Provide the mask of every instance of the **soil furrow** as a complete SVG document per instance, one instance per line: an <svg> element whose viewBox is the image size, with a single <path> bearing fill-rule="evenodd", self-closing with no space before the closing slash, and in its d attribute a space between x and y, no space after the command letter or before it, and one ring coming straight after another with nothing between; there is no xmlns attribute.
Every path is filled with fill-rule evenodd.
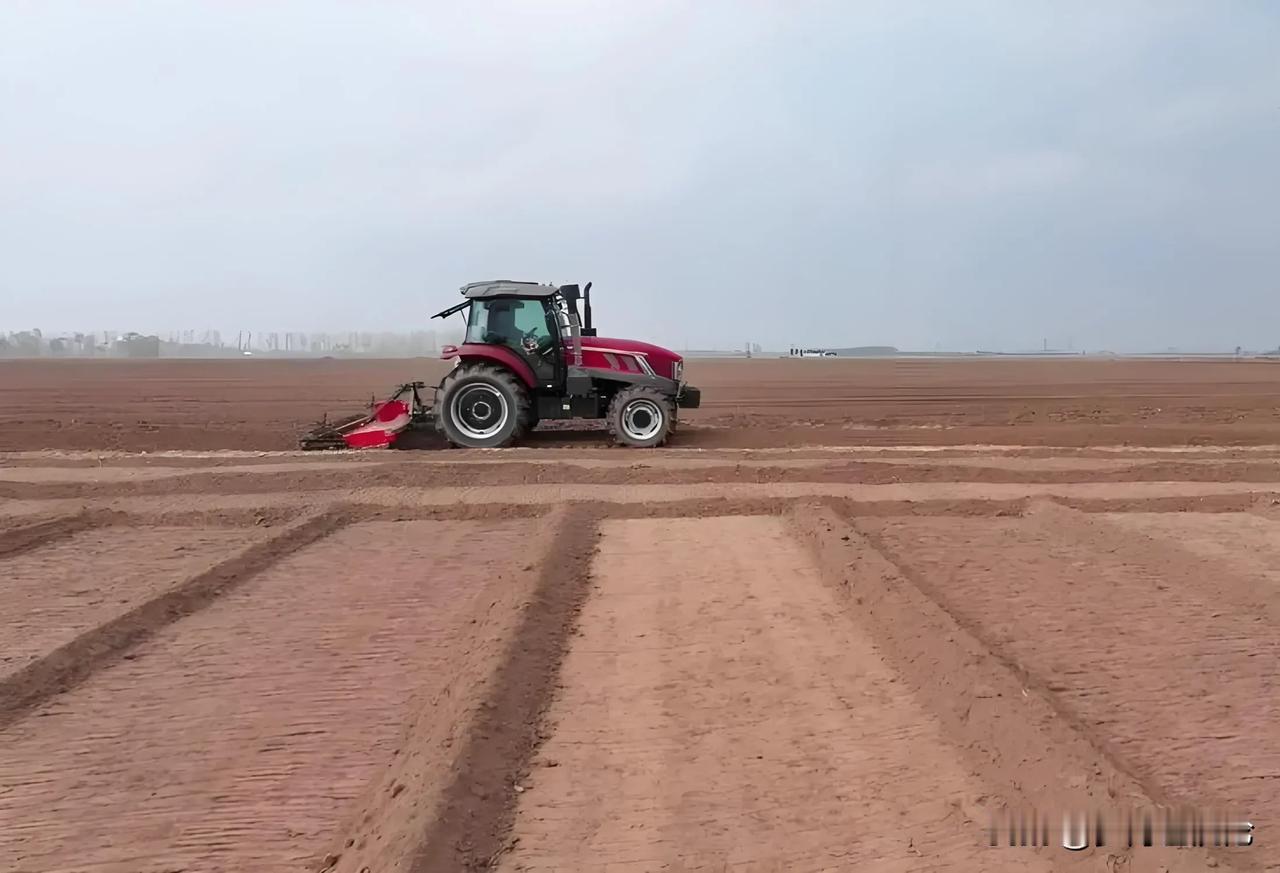
<svg viewBox="0 0 1280 873"><path fill-rule="evenodd" d="M720 484L696 482L684 485L626 485L538 484L504 487L497 486L412 488L378 487L253 495L204 495L200 502L212 520L215 514L227 510L242 518L246 512L282 513L315 510L338 503L389 508L447 508L457 512L500 513L503 506L544 506L562 502L585 501L613 504L662 504L681 501L783 501L810 498L841 498L859 503L1017 501L1040 497L1062 500L1074 506L1107 510L1139 509L1154 502L1165 502L1163 509L1210 510L1216 506L1268 506L1280 500L1280 490L1268 483L1155 482L1151 483L1072 483L1037 485L952 482L883 484L783 483L761 484L740 483ZM108 510L163 520L167 515L190 516L192 499L179 493L165 496L104 499L100 498L0 502L0 518L14 519L84 510ZM493 508L472 510L479 505Z"/></svg>
<svg viewBox="0 0 1280 873"><path fill-rule="evenodd" d="M602 508L589 503L570 507L559 519L553 546L542 567L534 591L509 642L505 658L459 756L439 812L425 834L412 868L413 873L450 873L487 866L508 848L517 798L515 787L526 777L537 748L545 736L543 718L559 676L561 664L589 589L591 560L595 550Z"/></svg>
<svg viewBox="0 0 1280 873"><path fill-rule="evenodd" d="M168 624L199 610L288 554L328 535L348 522L342 510L333 510L295 523L267 541L250 546L239 554L169 588L123 613L80 634L0 680L0 731L51 697L69 690L122 657L134 646Z"/></svg>
<svg viewBox="0 0 1280 873"><path fill-rule="evenodd" d="M261 528L130 527L121 524L85 529L33 552L0 560L0 593L3 597L7 633L0 634L0 679L8 677L22 668L214 566L271 533Z"/></svg>
<svg viewBox="0 0 1280 873"><path fill-rule="evenodd" d="M985 807L992 788L966 771L958 747L922 709L868 639L849 623L814 565L780 518L739 517L609 520L597 554L593 592L582 613L582 629L566 657L561 690L549 714L551 732L521 793L513 846L500 869L514 871L607 870L1052 870L1050 850L1002 851L983 848Z"/></svg>
<svg viewBox="0 0 1280 873"><path fill-rule="evenodd" d="M1280 805L1275 782L1249 779L1252 774L1275 771L1280 762L1273 744L1258 741L1278 718L1274 663L1280 656L1280 638L1273 623L1237 614L1220 593L1247 582L1204 581L1195 562L1180 563L1174 556L1178 547L1170 541L1164 555L1139 540L1131 546L1114 539L1106 516L1083 517L1054 507L1024 518L974 522L963 519L859 520L857 526L921 588L1003 661L1022 671L1025 684L1052 699L1062 721L1090 738L1120 770L1131 775L1154 801L1236 809L1255 817Z"/></svg>
<svg viewBox="0 0 1280 873"><path fill-rule="evenodd" d="M1127 758L1103 732L1059 693L1057 676L1044 673L1035 661L1027 665L1006 648L974 609L960 611L952 608L960 592L937 597L947 578L925 578L914 561L908 564L896 556L911 553L916 544L902 535L889 542L868 520L843 518L830 508L816 504L809 512L798 508L791 516L795 530L814 548L829 584L839 593L853 621L867 632L965 754L970 766L1000 792L999 804L1012 811L1032 809L1044 812L1100 810L1111 816L1124 809L1151 809L1170 804L1174 793ZM1142 851L1142 863L1160 863L1167 871L1202 871L1206 865L1242 870L1259 869L1258 857L1239 850ZM1121 849L1106 851L1089 849L1112 866L1136 863L1138 858ZM983 603L1001 600L1003 591L989 591ZM1063 863L1080 857L1063 852Z"/></svg>
<svg viewBox="0 0 1280 873"><path fill-rule="evenodd" d="M117 520L117 515L109 512L96 512L82 511L75 514L32 524L24 525L0 531L0 559L12 557L63 540L92 527L110 524Z"/></svg>
<svg viewBox="0 0 1280 873"><path fill-rule="evenodd" d="M876 462L833 462L816 466L751 464L666 467L660 463L591 467L568 463L471 463L449 466L437 464L363 464L316 471L220 473L215 469L199 474L119 481L0 481L0 497L13 500L152 496L176 493L221 494L260 494L335 488L519 486L533 484L601 485L722 484L822 483L893 484L966 482L1004 484L1199 482L1253 482L1280 483L1280 464L1273 462L1226 462L1213 465L1155 462L1118 469L1013 469L1000 467Z"/></svg>
<svg viewBox="0 0 1280 873"><path fill-rule="evenodd" d="M314 870L339 851L378 871L403 870L421 839L424 815L445 782L493 666L500 662L521 604L529 597L546 539L531 521L488 522L351 523L293 552L184 619L160 628L111 665L7 726L0 741L0 869L29 871L222 870L244 873Z"/></svg>

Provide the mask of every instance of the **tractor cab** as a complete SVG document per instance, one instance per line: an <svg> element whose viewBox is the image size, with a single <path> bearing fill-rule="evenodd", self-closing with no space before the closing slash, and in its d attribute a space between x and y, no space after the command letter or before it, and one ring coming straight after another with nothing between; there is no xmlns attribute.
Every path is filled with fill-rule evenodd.
<svg viewBox="0 0 1280 873"><path fill-rule="evenodd" d="M542 384L556 384L563 378L562 355L558 353L561 346L558 325L552 308L546 304L550 299L504 297L473 300L468 315L464 344L480 344L504 347L520 357L528 364Z"/></svg>
<svg viewBox="0 0 1280 873"><path fill-rule="evenodd" d="M462 345L474 352L478 346L490 346L509 352L526 365L539 391L561 391L582 364L582 337L593 337L597 333L591 323L590 282L582 289L576 284L558 286L538 283L502 280L467 284L461 289L466 301L436 314L433 318L444 318L466 310L466 329ZM579 316L579 300L584 312Z"/></svg>

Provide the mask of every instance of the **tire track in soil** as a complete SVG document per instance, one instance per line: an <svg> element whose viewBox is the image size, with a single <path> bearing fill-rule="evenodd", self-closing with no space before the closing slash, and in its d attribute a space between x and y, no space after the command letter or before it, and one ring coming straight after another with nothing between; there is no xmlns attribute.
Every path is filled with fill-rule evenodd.
<svg viewBox="0 0 1280 873"><path fill-rule="evenodd" d="M243 549L239 554L175 585L106 622L93 627L0 680L0 731L6 728L35 707L54 696L70 690L104 668L118 661L133 647L173 622L200 610L297 549L324 538L348 523L348 514L340 507L293 523L276 536Z"/></svg>
<svg viewBox="0 0 1280 873"><path fill-rule="evenodd" d="M559 518L552 545L542 566L531 599L525 606L516 629L455 764L438 813L425 832L410 869L414 873L450 873L492 866L509 848L517 797L513 787L526 778L536 751L546 737L544 717L560 675L562 661L576 631L577 617L588 595L591 565L599 534L599 520L608 509L592 502L569 505Z"/></svg>
<svg viewBox="0 0 1280 873"><path fill-rule="evenodd" d="M520 797L515 844L500 866L507 871L787 870L791 871L1054 870L1048 850L987 851L982 845L987 788L964 769L959 752L880 657L871 641L855 629L784 521L773 516L607 521L594 567L595 583L563 669L563 687L548 714L550 737L538 753L538 766Z"/></svg>
<svg viewBox="0 0 1280 873"><path fill-rule="evenodd" d="M1087 516L1056 506L1041 506L1024 518L973 522L964 519L856 520L856 528L916 586L1052 707L1063 722L1098 750L1104 766L1138 788L1150 803L1225 807L1267 817L1279 806L1276 786L1250 776L1280 768L1275 748L1251 742L1249 726L1276 723L1274 662L1280 655L1280 640L1272 626L1238 620L1199 579L1196 565L1179 565L1177 557L1158 557L1148 545L1116 539L1105 517ZM1259 869L1267 861L1257 852L1208 851L1217 860L1226 857L1238 869ZM1143 621L1154 610L1160 621Z"/></svg>

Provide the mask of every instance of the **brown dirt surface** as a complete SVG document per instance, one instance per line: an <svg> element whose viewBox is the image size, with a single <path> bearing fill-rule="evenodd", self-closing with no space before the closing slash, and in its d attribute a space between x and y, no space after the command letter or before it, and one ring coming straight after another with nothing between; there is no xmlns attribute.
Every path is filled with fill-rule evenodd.
<svg viewBox="0 0 1280 873"><path fill-rule="evenodd" d="M562 671L563 690L549 714L552 732L523 788L514 834L518 841L501 868L514 871L712 869L798 870L831 868L915 871L927 846L939 870L1049 870L1048 859L1016 854L993 856L973 837L986 818L980 802L987 789L967 773L958 751L838 607L812 561L776 517L634 520L607 523L597 557L596 584Z"/></svg>
<svg viewBox="0 0 1280 873"><path fill-rule="evenodd" d="M1280 420L1280 361L1097 359L759 359L747 360L691 359L687 378L703 390L703 409L687 411L675 445L690 447L745 447L879 444L1154 445L1241 445L1273 443ZM171 449L290 450L298 435L323 415L338 416L357 412L401 382L421 380L435 385L447 369L442 361L422 358L401 360L0 360L0 450L73 449L152 451ZM600 432L538 431L529 439L533 445L578 445L604 440Z"/></svg>
<svg viewBox="0 0 1280 873"><path fill-rule="evenodd" d="M154 527L119 531L97 529L84 531L40 549L4 562L5 633L0 639L0 677L4 677L42 655L61 646L112 617L154 597L175 584L210 567L220 559L260 537L257 530Z"/></svg>
<svg viewBox="0 0 1280 873"><path fill-rule="evenodd" d="M1280 809L1280 782L1256 777L1280 769L1280 749L1270 742L1259 748L1257 726L1280 723L1280 639L1275 625L1238 600L1223 595L1230 582L1202 576L1211 567L1167 554L1181 548L1179 532L1204 539L1207 531L1256 522L1253 544L1273 560L1280 537L1280 523L1215 515L1210 521L1147 528L1160 536L1162 556L1148 553L1142 540L1112 538L1110 515L1088 516L1055 507L1020 518L978 520L966 519L860 520L857 525L913 580L998 653L1025 668L1061 701L1061 706L1132 770L1177 796L1232 808ZM1238 573L1232 566L1217 564L1217 575Z"/></svg>
<svg viewBox="0 0 1280 873"><path fill-rule="evenodd" d="M0 363L0 665L0 870L22 873L158 873L162 871L456 873L471 870L657 871L1072 870L1114 873L1280 870L1273 831L1280 820L1280 599L1280 435L1267 363L1103 361L691 361L690 375L713 399L670 448L639 453L605 448L594 434L549 434L522 448L484 452L291 453L281 433L311 410L414 375L438 362L226 361ZM1127 811L1186 804L1255 822L1253 847L1059 847L1061 813L1094 810L1115 821ZM990 846L989 825L1034 812L1048 820L1052 846Z"/></svg>
<svg viewBox="0 0 1280 873"><path fill-rule="evenodd" d="M120 870L145 858L145 869L277 870L314 868L371 778L394 760L410 707L447 681L453 653L468 647L472 619L520 575L521 542L532 533L519 523L488 526L482 533L472 523L410 522L355 525L286 560L207 609L159 633L122 660L8 729L0 759L0 822L0 868L11 870Z"/></svg>

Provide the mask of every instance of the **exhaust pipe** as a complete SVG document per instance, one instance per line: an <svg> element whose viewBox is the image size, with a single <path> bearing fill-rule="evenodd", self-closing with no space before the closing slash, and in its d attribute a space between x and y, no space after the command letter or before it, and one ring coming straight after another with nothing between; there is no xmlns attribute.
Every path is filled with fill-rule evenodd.
<svg viewBox="0 0 1280 873"><path fill-rule="evenodd" d="M596 332L593 326L592 313L590 298L590 291L592 287L592 282L588 282L585 286L582 293L584 321L581 332L583 336L596 336Z"/></svg>

